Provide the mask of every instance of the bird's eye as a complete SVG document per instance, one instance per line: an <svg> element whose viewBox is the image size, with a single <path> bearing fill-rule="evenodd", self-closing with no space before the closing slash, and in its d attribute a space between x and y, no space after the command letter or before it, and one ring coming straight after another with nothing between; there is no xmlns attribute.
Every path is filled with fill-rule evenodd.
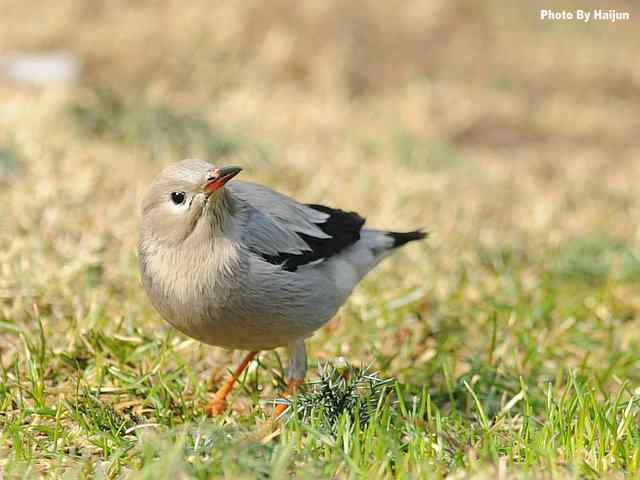
<svg viewBox="0 0 640 480"><path fill-rule="evenodd" d="M170 196L171 200L174 204L179 205L183 204L185 201L186 197L184 192L172 192Z"/></svg>

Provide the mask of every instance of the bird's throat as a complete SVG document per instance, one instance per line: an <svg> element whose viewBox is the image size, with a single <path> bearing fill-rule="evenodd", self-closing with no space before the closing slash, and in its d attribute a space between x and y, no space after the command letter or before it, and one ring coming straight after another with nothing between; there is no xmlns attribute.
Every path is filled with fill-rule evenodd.
<svg viewBox="0 0 640 480"><path fill-rule="evenodd" d="M211 233L216 236L225 234L231 228L233 215L235 208L232 196L224 187L212 193L208 198L204 209L203 216L207 220L207 224L211 230Z"/></svg>

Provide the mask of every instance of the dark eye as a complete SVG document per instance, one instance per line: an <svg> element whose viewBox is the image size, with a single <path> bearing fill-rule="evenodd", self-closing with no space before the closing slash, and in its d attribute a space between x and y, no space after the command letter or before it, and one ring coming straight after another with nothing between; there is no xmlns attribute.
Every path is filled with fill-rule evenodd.
<svg viewBox="0 0 640 480"><path fill-rule="evenodd" d="M170 196L173 203L177 205L182 205L185 201L186 197L184 192L172 192Z"/></svg>

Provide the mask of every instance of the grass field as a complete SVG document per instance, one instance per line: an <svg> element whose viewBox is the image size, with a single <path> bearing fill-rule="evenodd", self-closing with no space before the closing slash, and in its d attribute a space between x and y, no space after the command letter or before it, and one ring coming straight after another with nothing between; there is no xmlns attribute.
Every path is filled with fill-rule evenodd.
<svg viewBox="0 0 640 480"><path fill-rule="evenodd" d="M82 61L81 80L66 87L34 88L0 80L0 477L103 478L634 478L640 475L640 67L639 9L634 1L607 2L607 8L631 11L630 22L541 22L534 2L478 1L236 2L177 1L45 2L0 0L0 52L70 50ZM275 425L268 424L273 400L282 390L282 352L263 352L250 368L224 418L206 419L202 409L210 393L242 354L203 346L167 327L151 307L140 286L136 255L138 208L144 190L163 165L188 156L246 166L243 176L299 198L361 212L372 226L398 229L427 228L429 241L407 247L368 276L334 320L310 339L310 382L294 400L287 418ZM587 0L555 8L597 8Z"/></svg>

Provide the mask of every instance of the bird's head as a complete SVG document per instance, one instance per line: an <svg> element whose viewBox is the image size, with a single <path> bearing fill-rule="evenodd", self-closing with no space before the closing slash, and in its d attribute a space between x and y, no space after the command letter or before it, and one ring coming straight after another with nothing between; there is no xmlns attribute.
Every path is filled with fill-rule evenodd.
<svg viewBox="0 0 640 480"><path fill-rule="evenodd" d="M224 193L224 185L243 169L236 167L217 167L201 160L184 160L165 168L153 182L142 203L142 230L158 242L169 245L183 242L204 222L199 221L207 216L212 222L223 220L231 207Z"/></svg>

